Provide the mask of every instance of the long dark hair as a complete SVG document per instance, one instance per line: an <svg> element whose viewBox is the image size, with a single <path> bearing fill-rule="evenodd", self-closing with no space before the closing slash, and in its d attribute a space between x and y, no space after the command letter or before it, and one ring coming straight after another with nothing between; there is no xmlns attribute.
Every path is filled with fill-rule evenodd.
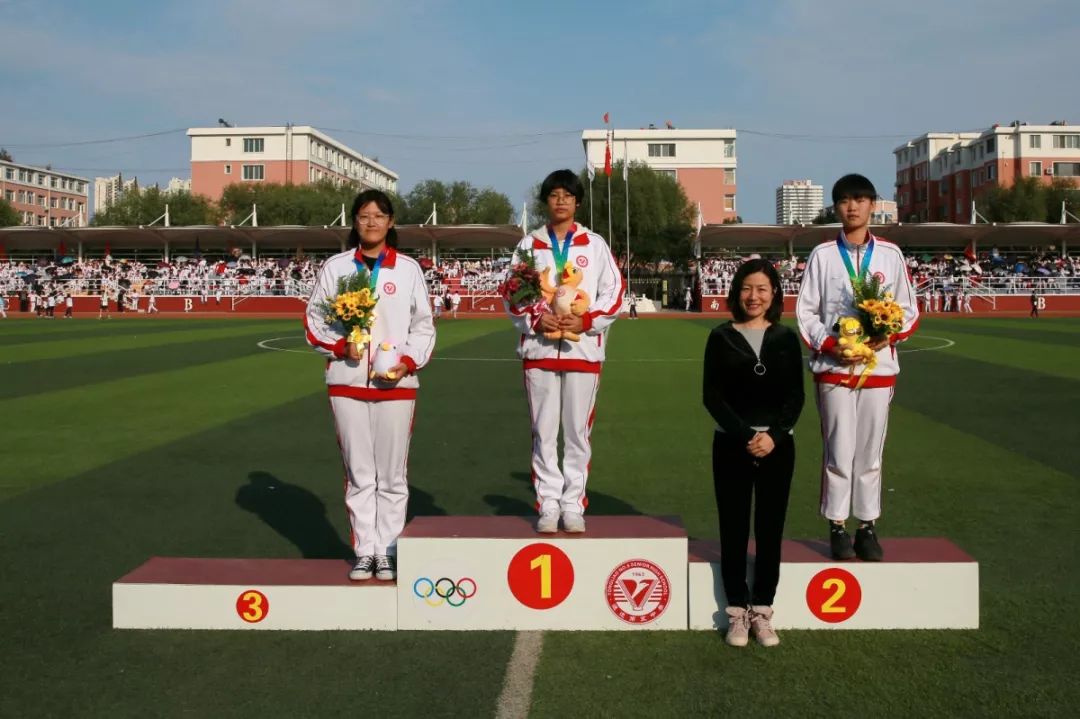
<svg viewBox="0 0 1080 719"><path fill-rule="evenodd" d="M773 324L779 322L783 311L783 294L779 276L772 263L767 260L759 258L749 260L740 265L736 272L731 284L726 301L728 308L736 322L743 322L747 319L739 302L739 298L744 281L749 275L760 272L767 276L774 291L772 302L765 312L765 319Z"/></svg>
<svg viewBox="0 0 1080 719"><path fill-rule="evenodd" d="M359 193L353 201L350 216L352 220L352 225L349 235L348 244L351 249L360 246L360 236L356 228L355 217L362 207L370 203L374 203L382 213L387 214L392 221L394 217L394 211L392 203L388 195L378 189L370 189ZM390 227L387 232L386 243L389 247L397 249L398 245L398 238L396 227Z"/></svg>

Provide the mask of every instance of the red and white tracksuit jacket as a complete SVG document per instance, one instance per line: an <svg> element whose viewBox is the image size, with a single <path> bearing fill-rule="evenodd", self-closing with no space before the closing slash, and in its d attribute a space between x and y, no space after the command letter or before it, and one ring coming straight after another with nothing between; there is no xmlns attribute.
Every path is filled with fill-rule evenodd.
<svg viewBox="0 0 1080 719"><path fill-rule="evenodd" d="M827 241L815 247L808 258L801 282L796 308L797 322L802 339L812 351L810 367L817 383L850 384L850 373L848 367L839 363L829 352L837 343L834 326L841 317L854 315L853 290L847 270L835 241ZM871 235L863 246L847 245L853 265L857 271L871 242L874 246L867 274L879 277L885 290L893 292L894 300L904 311L904 322L901 332L891 337L891 346L878 350L876 367L863 386L872 388L893 386L900 369L894 345L908 338L917 328L919 317L917 302L903 254L896 245Z"/></svg>
<svg viewBox="0 0 1080 719"><path fill-rule="evenodd" d="M857 364L853 371L828 352L838 343L833 328L840 317L854 315L851 280L836 241L823 242L812 251L803 274L796 310L800 335L812 351L809 366L815 378L823 441L820 505L821 514L831 520L844 521L853 513L859 520L872 521L881 516L882 458L888 422L888 412L899 367L895 344L911 336L918 324L919 314L915 295L902 252L896 245L870 235L862 246L851 245L842 234L839 239L847 247L853 267L858 271L872 242L873 247L867 274L877 276L903 310L904 320L901 332L891 336L890 345L878 350L876 367L859 390L852 389L864 368Z"/></svg>
<svg viewBox="0 0 1080 719"><path fill-rule="evenodd" d="M604 361L608 330L617 317L623 301L624 284L615 259L603 238L580 225L575 225L567 258L583 275L578 289L589 295L590 304L583 318L583 331L578 342L547 340L537 328L538 317L507 304L507 311L519 333L518 354L524 361L524 377L532 427L532 473L538 509L583 513L587 505L585 489L590 467L591 451L590 439L601 368ZM515 261L522 250L532 250L538 271L548 268L552 284L556 282L556 265L546 227L541 227L522 240L515 252ZM561 425L564 438L564 457L560 467L557 443Z"/></svg>
<svg viewBox="0 0 1080 719"><path fill-rule="evenodd" d="M418 383L416 372L430 361L436 340L430 301L419 263L388 247L377 280L378 300L371 341L359 361L345 359L346 331L339 323L328 323L318 305L336 296L338 279L355 273L364 262L358 249L332 256L322 266L304 318L307 342L328 358L325 374L345 471L345 501L350 522L353 550L357 556L396 553L396 540L404 527L408 499L407 462ZM376 346L387 341L395 344L409 372L395 384L369 379Z"/></svg>

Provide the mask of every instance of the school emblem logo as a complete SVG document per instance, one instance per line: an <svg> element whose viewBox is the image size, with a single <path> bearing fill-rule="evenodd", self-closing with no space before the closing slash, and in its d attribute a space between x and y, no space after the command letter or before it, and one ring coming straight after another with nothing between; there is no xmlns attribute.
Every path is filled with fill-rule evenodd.
<svg viewBox="0 0 1080 719"><path fill-rule="evenodd" d="M883 284L885 281L885 275L879 271L874 273L873 272L873 276L879 283Z"/></svg>
<svg viewBox="0 0 1080 719"><path fill-rule="evenodd" d="M383 290L385 294L390 295L395 294L396 290L396 285L391 282L386 282L383 286Z"/></svg>
<svg viewBox="0 0 1080 719"><path fill-rule="evenodd" d="M622 621L632 624L645 624L653 621L664 613L670 600L670 585L667 576L659 566L647 560L641 559L633 559L621 564L612 571L607 580L605 588L605 595L609 608Z"/></svg>
<svg viewBox="0 0 1080 719"><path fill-rule="evenodd" d="M576 258L575 262L578 267L584 268L588 266L588 258L585 256L580 256Z"/></svg>

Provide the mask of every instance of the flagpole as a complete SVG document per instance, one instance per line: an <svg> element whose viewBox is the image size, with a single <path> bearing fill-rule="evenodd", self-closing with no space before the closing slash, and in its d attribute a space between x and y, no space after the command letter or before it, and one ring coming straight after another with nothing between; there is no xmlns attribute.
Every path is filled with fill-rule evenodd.
<svg viewBox="0 0 1080 719"><path fill-rule="evenodd" d="M631 249L630 244L631 240L630 229L630 197L629 174L628 140L624 139L624 179L626 191L626 238L627 254L626 283L628 290L630 287Z"/></svg>
<svg viewBox="0 0 1080 719"><path fill-rule="evenodd" d="M614 244L614 240L612 220L611 187L611 175L606 173L607 195L608 227L608 239L609 243ZM613 130L609 130L609 135L608 148L613 141Z"/></svg>
<svg viewBox="0 0 1080 719"><path fill-rule="evenodd" d="M593 188L594 170L587 157L587 175L589 183L590 224L589 225L590 230L595 231L594 216Z"/></svg>

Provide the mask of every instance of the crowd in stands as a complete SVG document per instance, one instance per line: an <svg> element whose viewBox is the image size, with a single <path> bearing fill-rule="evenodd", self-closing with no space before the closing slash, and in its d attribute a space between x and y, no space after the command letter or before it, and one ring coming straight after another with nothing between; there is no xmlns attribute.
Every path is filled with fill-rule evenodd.
<svg viewBox="0 0 1080 719"><path fill-rule="evenodd" d="M179 257L166 261L61 258L53 260L19 261L0 260L0 296L18 296L24 303L32 296L45 308L52 302L62 306L67 296L107 294L111 300L135 304L140 296L177 295L211 297L246 295L278 295L306 297L317 275L321 257L257 258L239 254L222 258ZM1080 285L1080 256L1063 256L1054 252L1003 254L994 249L974 257L963 253L911 254L908 261L914 283L923 294L929 288L936 294L953 295L959 292L1025 293L1035 290L1045 293L1077 292ZM440 297L494 294L507 274L508 258L474 258L446 257L435 263L430 258L420 257L432 296ZM702 295L725 295L739 265L746 256L705 257L697 267ZM777 256L773 258L782 281L785 294L796 294L806 258Z"/></svg>

